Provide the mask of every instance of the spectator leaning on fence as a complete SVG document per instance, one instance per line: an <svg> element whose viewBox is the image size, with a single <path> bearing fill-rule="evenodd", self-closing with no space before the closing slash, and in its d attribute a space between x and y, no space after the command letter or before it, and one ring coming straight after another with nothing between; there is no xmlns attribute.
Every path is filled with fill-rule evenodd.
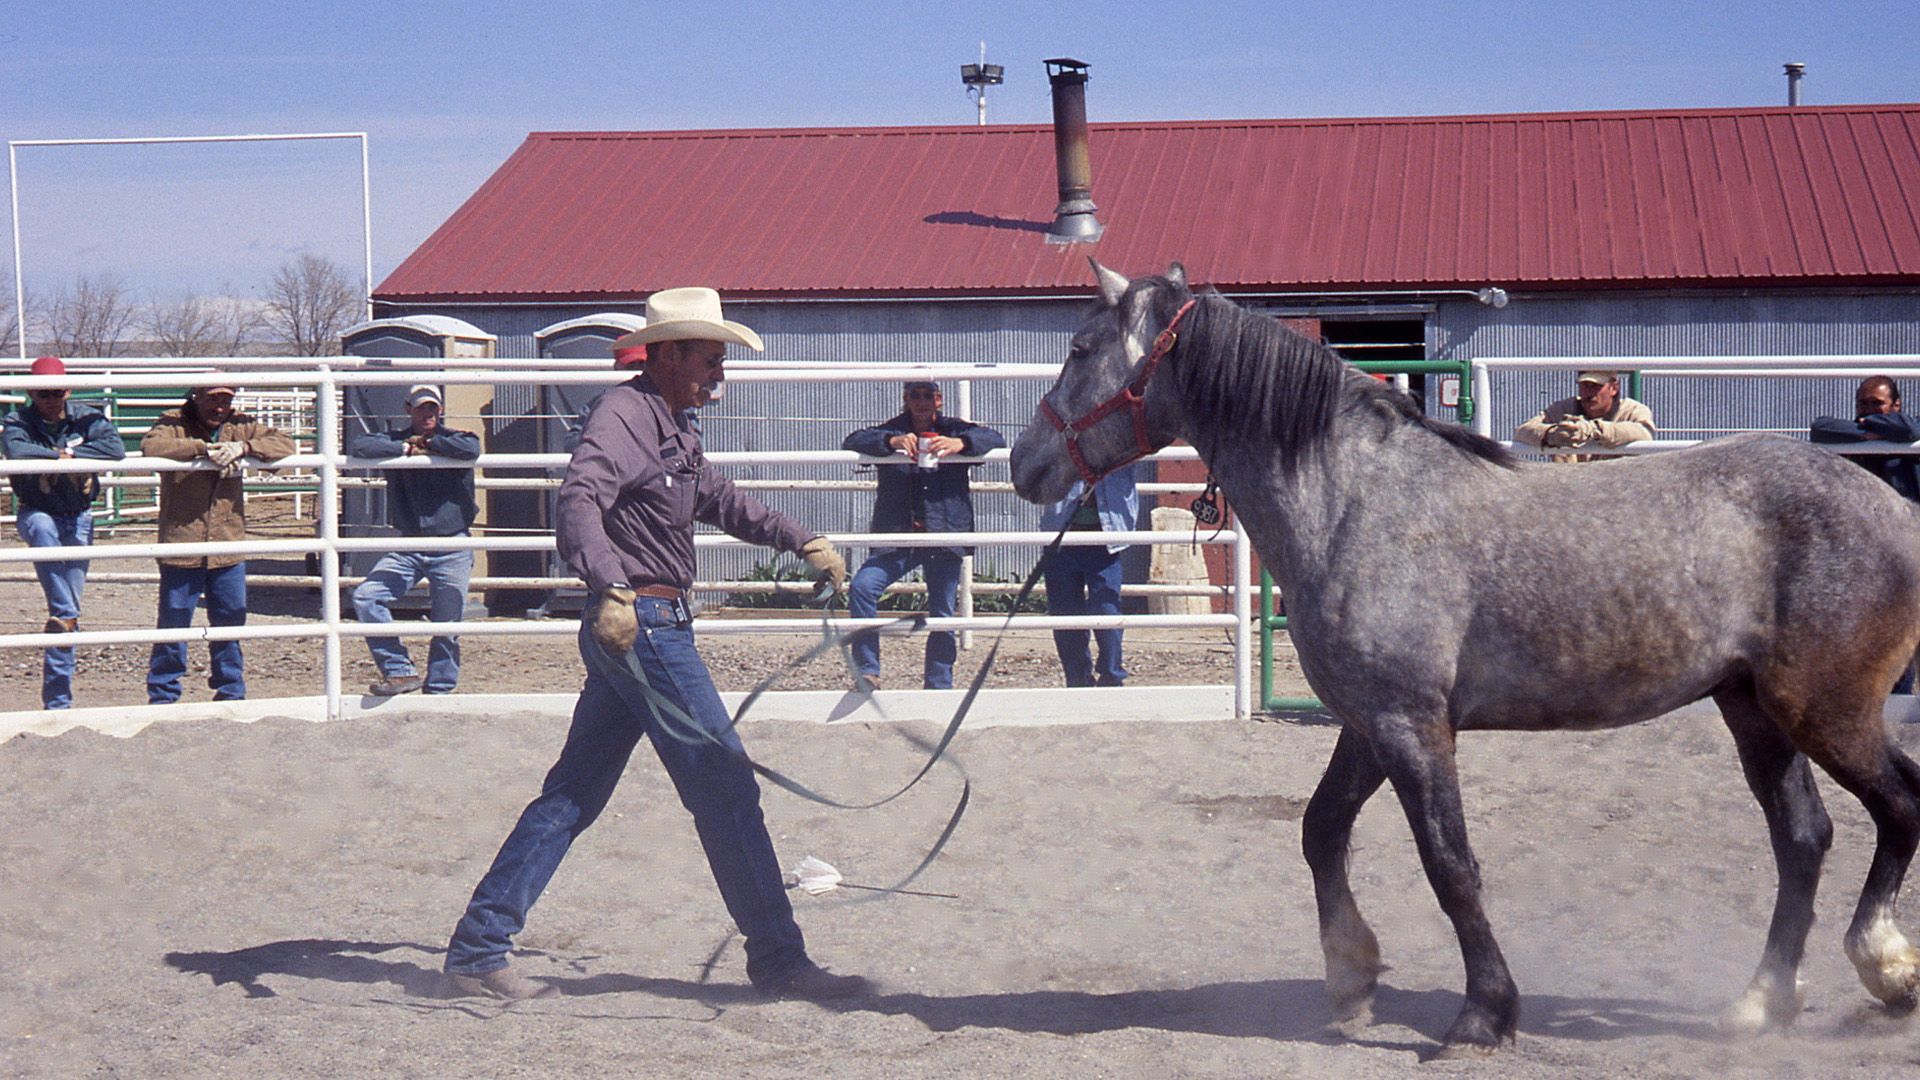
<svg viewBox="0 0 1920 1080"><path fill-rule="evenodd" d="M114 426L98 408L69 400L68 389L44 387L31 390L31 400L8 413L0 427L0 447L8 459L81 459L119 460L125 457L124 443ZM92 543L91 505L99 486L97 475L74 473L16 474L10 478L15 498L16 529L30 547L78 547ZM85 559L35 562L34 566L48 605L47 633L77 632L82 590L89 563ZM74 649L50 647L44 651L42 697L45 709L70 708L75 656ZM55 376L67 373L61 360L52 356L38 358L29 369L32 375Z"/></svg>
<svg viewBox="0 0 1920 1080"><path fill-rule="evenodd" d="M296 452L291 437L232 408L236 387L218 385L195 388L181 408L162 414L142 440L143 455L182 461L209 461L215 468L160 472L159 541L163 544L243 541L246 531L242 458L247 455L269 463ZM204 596L210 626L244 626L247 613L245 556L161 556L157 626L163 630L190 626L194 609ZM184 641L153 645L147 680L149 703L170 703L180 698L187 651ZM209 685L218 701L246 698L242 649L239 641L214 641L209 643L210 665Z"/></svg>
<svg viewBox="0 0 1920 1080"><path fill-rule="evenodd" d="M1514 441L1538 448L1580 450L1577 454L1553 454L1556 461L1582 461L1613 456L1591 452L1597 449L1614 449L1636 441L1651 439L1656 431L1652 414L1645 404L1621 395L1616 371L1590 370L1577 374L1578 395L1555 402L1516 429Z"/></svg>
<svg viewBox="0 0 1920 1080"><path fill-rule="evenodd" d="M1814 443L1837 444L1855 444L1874 442L1910 444L1920 439L1912 420L1903 412L1899 388L1893 379L1885 375L1875 375L1861 381L1855 393L1855 418L1851 421L1828 416L1818 418L1811 424L1810 437ZM1847 455L1850 460L1878 476L1906 499L1920 501L1920 458L1913 455Z"/></svg>
<svg viewBox="0 0 1920 1080"><path fill-rule="evenodd" d="M1817 418L1810 427L1811 442L1827 444L1857 444L1871 442L1910 444L1920 440L1920 432L1902 410L1900 391L1896 382L1887 375L1875 375L1861 381L1855 393L1855 417L1852 421L1826 416ZM1913 455L1846 455L1850 460L1878 476L1907 500L1920 501L1920 458ZM1914 668L1910 665L1902 671L1893 689L1893 693L1908 694L1913 690Z"/></svg>
<svg viewBox="0 0 1920 1080"><path fill-rule="evenodd" d="M1120 615L1123 578L1121 555L1128 545L1063 545L1049 557L1043 571L1049 615ZM1070 531L1133 531L1137 526L1140 502L1131 464L1106 475L1095 485L1093 498L1081 505L1086 489L1084 481L1076 481L1064 499L1045 509L1041 522L1042 530L1052 534L1064 526ZM1121 687L1127 675L1122 663L1122 630L1118 627L1090 631L1098 652L1090 650L1088 630L1055 629L1053 637L1068 687Z"/></svg>
<svg viewBox="0 0 1920 1080"><path fill-rule="evenodd" d="M395 551L384 554L351 596L358 618L362 623L391 623L391 605L423 579L428 583L431 620L452 623L463 617L475 553L470 551ZM466 537L477 514L472 468L438 469L389 469L385 474L389 524L404 537ZM383 431L357 434L347 445L350 456L366 458L432 455L471 461L479 456L482 442L477 434L444 426L442 393L434 386L421 384L411 387L406 400L409 423ZM405 646L395 637L369 637L366 642L382 676L368 686L370 695L390 696L424 689L427 694L450 694L457 683L460 665L459 639L450 635L431 638L425 679L421 679Z"/></svg>
<svg viewBox="0 0 1920 1080"><path fill-rule="evenodd" d="M978 456L1005 445L1004 437L994 429L942 414L943 398L937 383L914 380L903 385L903 412L883 423L855 431L845 438L841 449L902 462L876 468L878 490L870 530L877 533L968 532L975 526L968 475L973 465L940 463L940 459L956 454ZM882 547L874 550L852 578L847 608L853 618L875 618L881 593L918 565L926 580L929 617L952 617L965 548L956 547ZM926 689L950 689L957 648L952 631L929 632L921 681ZM880 685L880 646L876 633L855 634L851 643L856 690L869 690Z"/></svg>

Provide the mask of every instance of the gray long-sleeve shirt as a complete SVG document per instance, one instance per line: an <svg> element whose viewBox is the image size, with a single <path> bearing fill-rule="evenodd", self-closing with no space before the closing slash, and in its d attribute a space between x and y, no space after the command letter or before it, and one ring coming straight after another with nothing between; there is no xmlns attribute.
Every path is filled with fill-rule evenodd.
<svg viewBox="0 0 1920 1080"><path fill-rule="evenodd" d="M556 540L560 555L595 591L617 582L690 588L694 578L693 526L696 519L749 542L795 553L815 535L795 521L741 492L703 458L700 439L683 414L672 411L645 374L609 390L593 408L564 477L557 504Z"/></svg>

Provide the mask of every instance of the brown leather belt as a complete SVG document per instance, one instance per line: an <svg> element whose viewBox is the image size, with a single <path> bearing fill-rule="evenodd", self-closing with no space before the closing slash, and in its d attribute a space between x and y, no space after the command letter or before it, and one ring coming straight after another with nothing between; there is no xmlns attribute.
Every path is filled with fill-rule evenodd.
<svg viewBox="0 0 1920 1080"><path fill-rule="evenodd" d="M637 597L646 597L658 599L678 600L683 598L683 591L673 586L648 584L634 586L633 591Z"/></svg>

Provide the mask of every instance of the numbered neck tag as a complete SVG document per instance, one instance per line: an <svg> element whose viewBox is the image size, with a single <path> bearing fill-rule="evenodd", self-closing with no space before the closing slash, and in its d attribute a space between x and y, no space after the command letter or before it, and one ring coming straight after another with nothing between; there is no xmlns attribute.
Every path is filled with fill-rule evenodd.
<svg viewBox="0 0 1920 1080"><path fill-rule="evenodd" d="M1190 505L1190 510L1194 515L1198 525L1216 525L1223 519L1218 494L1218 483L1209 472L1206 489Z"/></svg>

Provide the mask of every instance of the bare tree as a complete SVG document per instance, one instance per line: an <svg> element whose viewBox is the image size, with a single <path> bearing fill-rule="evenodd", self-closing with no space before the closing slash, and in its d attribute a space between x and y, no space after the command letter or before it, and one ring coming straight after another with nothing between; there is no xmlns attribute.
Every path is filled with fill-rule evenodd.
<svg viewBox="0 0 1920 1080"><path fill-rule="evenodd" d="M225 289L223 295L209 297L193 293L184 293L171 300L153 299L146 305L143 323L160 356L240 356L250 339L263 329L260 312L245 300L231 295L231 289Z"/></svg>
<svg viewBox="0 0 1920 1080"><path fill-rule="evenodd" d="M138 313L134 300L119 276L109 271L97 275L79 274L70 289L64 287L45 304L43 311L47 334L54 351L65 356L109 357L115 355Z"/></svg>
<svg viewBox="0 0 1920 1080"><path fill-rule="evenodd" d="M267 291L265 321L268 329L297 355L331 355L339 352L341 332L359 320L364 310L365 299L345 268L333 261L310 254L304 254L276 270Z"/></svg>
<svg viewBox="0 0 1920 1080"><path fill-rule="evenodd" d="M12 355L23 329L20 323L20 313L15 304L14 282L10 272L0 270L0 300L4 305L4 314L0 314L0 354Z"/></svg>

